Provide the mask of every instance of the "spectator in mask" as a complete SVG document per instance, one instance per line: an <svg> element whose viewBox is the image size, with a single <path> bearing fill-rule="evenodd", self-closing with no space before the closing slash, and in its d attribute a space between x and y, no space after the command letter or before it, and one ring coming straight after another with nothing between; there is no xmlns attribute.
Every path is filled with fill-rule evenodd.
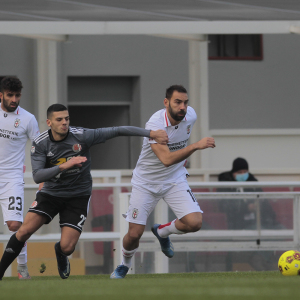
<svg viewBox="0 0 300 300"><path fill-rule="evenodd" d="M257 180L250 172L249 174L249 169L248 162L243 158L238 157L233 161L232 170L230 171L221 173L218 177L219 181L257 181Z"/></svg>
<svg viewBox="0 0 300 300"><path fill-rule="evenodd" d="M236 201L228 200L221 200L221 210L227 213L228 229L256 229L256 206L254 200L241 199ZM225 181L252 182L258 180L249 171L249 166L247 161L243 158L238 157L233 162L232 169L233 170L221 173L218 177L218 181ZM277 228L276 216L268 200L263 200L260 202L261 220L261 224L262 228L271 229L275 227ZM262 192L261 188L220 188L217 192Z"/></svg>
<svg viewBox="0 0 300 300"><path fill-rule="evenodd" d="M220 210L227 214L228 229L233 230L233 229L240 230L246 229L251 230L255 230L257 227L256 204L254 199L240 199L236 200L220 200ZM232 169L233 170L221 173L218 177L218 181L249 182L258 181L249 171L249 166L247 161L243 158L238 157L233 162ZM263 251L263 253L243 252L243 260L249 263L256 271L273 270L276 265L274 262L273 253L269 251ZM283 226L277 222L275 213L268 199L264 199L260 201L261 223L261 229L276 229L283 228ZM242 188L219 188L217 192L262 192L262 189L258 188ZM236 260L232 253L228 252L226 259L226 271L232 271L232 263Z"/></svg>
<svg viewBox="0 0 300 300"><path fill-rule="evenodd" d="M244 229L256 229L257 220L256 219L256 204L254 199L241 199L237 200L220 200L220 209L227 214L228 229L235 229L239 230ZM218 176L219 181L243 181L247 182L252 181L258 181L249 171L249 167L248 163L244 158L238 157L233 162L231 171L222 173ZM249 251L251 252L244 252L242 260L249 263L254 270L259 271L273 270L276 262L273 257L273 253L270 251L263 251L263 253L258 253ZM270 200L260 200L261 228L264 229L273 229L282 228L282 226L277 223L275 214L269 201ZM220 192L262 192L261 188L222 188L217 190ZM232 263L237 260L238 262L240 258L234 256L231 252L228 252L226 258L226 271L232 271Z"/></svg>

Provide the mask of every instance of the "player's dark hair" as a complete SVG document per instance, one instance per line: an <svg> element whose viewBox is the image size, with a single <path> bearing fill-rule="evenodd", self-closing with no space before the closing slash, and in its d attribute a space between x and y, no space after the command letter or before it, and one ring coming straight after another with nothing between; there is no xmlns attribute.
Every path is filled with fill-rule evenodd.
<svg viewBox="0 0 300 300"><path fill-rule="evenodd" d="M64 111L68 110L64 105L60 104L54 104L50 106L49 106L47 110L47 119L51 119L50 118L53 112Z"/></svg>
<svg viewBox="0 0 300 300"><path fill-rule="evenodd" d="M187 93L187 90L181 85L173 85L168 88L167 87L166 93L165 99L166 97L169 101L170 100L175 90L176 91L180 93Z"/></svg>
<svg viewBox="0 0 300 300"><path fill-rule="evenodd" d="M5 76L1 81L1 87L0 89L2 93L5 91L17 92L21 92L21 91L23 87L22 82L15 76Z"/></svg>

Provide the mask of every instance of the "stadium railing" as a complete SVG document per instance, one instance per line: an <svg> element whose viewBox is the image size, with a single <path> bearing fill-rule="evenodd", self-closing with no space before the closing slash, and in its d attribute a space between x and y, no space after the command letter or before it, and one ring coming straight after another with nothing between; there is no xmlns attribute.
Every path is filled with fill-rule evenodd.
<svg viewBox="0 0 300 300"><path fill-rule="evenodd" d="M192 188L205 188L210 190L210 192L196 192L194 193L198 200L204 199L211 201L226 199L233 201L240 199L254 199L258 203L263 199L293 199L293 229L287 229L276 230L268 229L262 229L258 218L256 230L209 230L201 229L199 232L182 235L172 235L172 240L176 252L197 251L246 251L279 250L283 251L293 249L300 249L300 193L292 190L300 190L300 182L188 182ZM127 233L128 224L122 216L127 210L129 201L130 193L121 193L121 187L131 187L131 183L121 183L121 176L119 171L99 171L97 174L93 173L93 177L106 177L106 180L94 180L93 189L101 189L109 187L113 189L113 199L114 231L106 232L83 232L79 241L114 241L114 267L120 263L121 259L121 245L123 237ZM150 231L146 231L141 240L140 246L138 251L143 252L155 252L155 273L168 273L169 269L169 260L161 253L159 244L156 239ZM154 222L159 223L166 223L169 221L168 216L168 207L164 201L160 201L154 212ZM60 239L60 233L49 233L45 234L35 234L30 238L29 242L45 242L56 241ZM242 188L262 188L277 189L278 187L287 188L291 192L243 192ZM214 190L218 188L239 188L241 192L227 193L219 193ZM11 236L7 234L0 234L0 242L5 243ZM25 184L25 190L37 190L37 185L33 184ZM258 217L260 213L258 204L256 207ZM133 266L131 273L136 272Z"/></svg>
<svg viewBox="0 0 300 300"><path fill-rule="evenodd" d="M183 235L172 235L171 239L176 252L186 252L190 251L197 252L245 251L284 251L292 249L300 249L300 192L242 192L226 193L210 192L194 193L198 200L210 200L208 201L223 200L236 201L242 199L255 199L257 216L255 230L228 230L202 229L195 233L190 233ZM262 229L260 221L260 208L259 201L267 199L273 200L280 199L293 199L293 211L292 220L293 224L292 229ZM287 187L290 189L299 188L299 182L280 182L232 183L190 183L190 187L215 188L259 188L279 189L277 187ZM138 251L143 252L155 251L155 273L168 273L169 269L169 259L161 254L160 247L156 239L150 231L144 233ZM164 201L160 201L154 213L154 223L166 223L170 221L168 218L168 208ZM127 210L130 194L124 193L120 195L120 204L122 212ZM121 223L120 231L122 237L127 231L126 221L121 219ZM136 272L133 267L132 273ZM205 211L203 217L205 218Z"/></svg>

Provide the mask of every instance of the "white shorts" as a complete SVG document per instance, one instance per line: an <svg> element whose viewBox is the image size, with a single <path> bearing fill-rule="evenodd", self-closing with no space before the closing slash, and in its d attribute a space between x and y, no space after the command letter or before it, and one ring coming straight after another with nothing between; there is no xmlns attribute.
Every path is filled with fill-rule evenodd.
<svg viewBox="0 0 300 300"><path fill-rule="evenodd" d="M4 224L8 221L16 221L23 222L24 199L24 184L22 183L10 182L6 183L0 182L0 202L3 214Z"/></svg>
<svg viewBox="0 0 300 300"><path fill-rule="evenodd" d="M179 220L186 215L195 212L203 212L200 207L187 182L181 182L173 186L169 184L161 185L150 185L148 184L143 186L137 185L133 185L130 200L129 206L128 210L126 214L126 221L137 224L146 225L147 220L150 214L153 210L157 204L160 199L164 200L176 215Z"/></svg>

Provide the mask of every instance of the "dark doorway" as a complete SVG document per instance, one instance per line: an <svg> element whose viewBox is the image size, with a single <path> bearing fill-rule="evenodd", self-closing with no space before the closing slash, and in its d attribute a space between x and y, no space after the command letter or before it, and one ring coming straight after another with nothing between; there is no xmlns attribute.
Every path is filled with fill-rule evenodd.
<svg viewBox="0 0 300 300"><path fill-rule="evenodd" d="M95 129L96 128L104 127L121 126L129 125L129 106L124 105L100 106L92 106L72 105L68 107L70 115L71 126L76 126ZM92 163L92 169L130 169L130 137L116 137L101 144L91 147Z"/></svg>

